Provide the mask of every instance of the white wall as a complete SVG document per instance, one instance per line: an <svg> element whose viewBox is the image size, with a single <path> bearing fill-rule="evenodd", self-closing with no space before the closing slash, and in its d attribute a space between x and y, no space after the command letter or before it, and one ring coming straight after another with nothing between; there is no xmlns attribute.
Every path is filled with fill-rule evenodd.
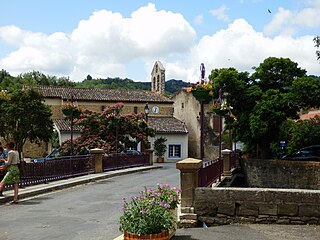
<svg viewBox="0 0 320 240"><path fill-rule="evenodd" d="M168 140L166 142L167 150L164 157L164 161L167 162L175 162L188 158L188 134L157 134L156 133L155 138L150 138L149 141L151 142L151 146L152 150L154 147L154 143L155 139L162 137L164 137ZM169 145L181 145L181 157L179 158L168 158ZM153 152L154 156L153 155L154 162L156 162L157 158L157 157Z"/></svg>

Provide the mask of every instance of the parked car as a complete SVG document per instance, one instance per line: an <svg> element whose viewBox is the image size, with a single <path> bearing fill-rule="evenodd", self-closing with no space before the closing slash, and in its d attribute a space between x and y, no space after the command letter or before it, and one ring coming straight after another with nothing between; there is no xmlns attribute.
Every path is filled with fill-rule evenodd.
<svg viewBox="0 0 320 240"><path fill-rule="evenodd" d="M61 157L60 153L61 149L59 148L55 148L52 152L45 157L44 158L40 158L32 159L31 162L38 163L44 162L46 161L55 160L60 157ZM85 153L82 155L86 155L89 154L89 149L86 149Z"/></svg>
<svg viewBox="0 0 320 240"><path fill-rule="evenodd" d="M285 160L289 160L306 161L320 161L320 145L313 145L311 146L305 147L300 149L294 153L283 156L281 159Z"/></svg>
<svg viewBox="0 0 320 240"><path fill-rule="evenodd" d="M125 150L120 153L121 154L135 155L139 155L143 154L139 151L131 149L127 149L129 150Z"/></svg>

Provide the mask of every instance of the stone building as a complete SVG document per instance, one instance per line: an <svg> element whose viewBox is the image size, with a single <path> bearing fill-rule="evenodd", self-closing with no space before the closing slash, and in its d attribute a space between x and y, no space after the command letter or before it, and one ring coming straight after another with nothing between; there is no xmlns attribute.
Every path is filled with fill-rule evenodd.
<svg viewBox="0 0 320 240"><path fill-rule="evenodd" d="M194 158L200 159L200 103L196 100L192 94L187 92L186 89L181 89L172 99L174 102L174 117L186 123L189 133L189 149L188 153L189 157ZM210 109L211 105L210 104L204 104L204 159L216 159L219 155L219 116L215 115ZM222 128L223 130L223 123Z"/></svg>
<svg viewBox="0 0 320 240"><path fill-rule="evenodd" d="M151 91L154 92L158 93L162 95L164 94L165 88L165 69L160 61L156 61L152 70L151 75Z"/></svg>
<svg viewBox="0 0 320 240"><path fill-rule="evenodd" d="M173 117L173 101L170 99L156 92L135 90L101 89L68 88L66 87L40 86L35 88L44 95L45 101L51 108L53 113L52 118L54 122L54 127L58 133L60 142L70 139L71 131L71 127L69 122L64 120L64 116L61 110L61 106L71 101L78 106L84 108L95 111L101 111L107 106L122 102L124 106L121 113L136 113L143 112L147 103L150 110L148 116L148 121L151 127L156 129L156 138L149 139L152 147L155 139L162 136L167 138L167 151L165 155L165 161L177 161L187 157L188 147L188 131L184 123ZM73 132L74 140L79 134L79 129L75 128ZM45 145L43 151L50 152L50 146ZM40 156L34 156L29 153L31 158ZM138 150L141 150L141 146L137 146Z"/></svg>

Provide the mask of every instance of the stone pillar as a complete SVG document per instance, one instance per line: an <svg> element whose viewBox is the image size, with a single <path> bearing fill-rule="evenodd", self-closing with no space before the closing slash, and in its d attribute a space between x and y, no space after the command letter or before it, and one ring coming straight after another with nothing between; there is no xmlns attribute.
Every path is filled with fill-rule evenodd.
<svg viewBox="0 0 320 240"><path fill-rule="evenodd" d="M154 150L152 149L146 149L145 152L149 154L149 160L150 158L149 163L151 165L153 165L154 160L153 159L153 154Z"/></svg>
<svg viewBox="0 0 320 240"><path fill-rule="evenodd" d="M90 150L90 154L92 154L94 159L95 171L95 173L102 173L103 171L103 164L102 159L104 152L104 150L103 149L95 148Z"/></svg>
<svg viewBox="0 0 320 240"><path fill-rule="evenodd" d="M189 209L193 208L195 187L198 187L198 173L200 169L201 167L202 169L202 160L195 159L191 158L188 158L183 160L176 163L176 168L180 170L180 174L181 196L181 212L184 212L184 209Z"/></svg>
<svg viewBox="0 0 320 240"><path fill-rule="evenodd" d="M226 149L225 149L221 151L223 158L223 175L225 176L229 176L233 175L231 173L230 156L231 157L232 150Z"/></svg>

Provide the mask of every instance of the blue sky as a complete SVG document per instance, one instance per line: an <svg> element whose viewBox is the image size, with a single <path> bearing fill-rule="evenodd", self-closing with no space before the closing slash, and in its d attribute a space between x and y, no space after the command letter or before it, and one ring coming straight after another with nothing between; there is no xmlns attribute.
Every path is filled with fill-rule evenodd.
<svg viewBox="0 0 320 240"><path fill-rule="evenodd" d="M268 56L287 57L296 62L310 74L320 75L319 63L316 59L313 37L320 34L320 0L285 0L281 1L269 0L215 0L186 1L161 0L157 1L107 0L2 0L0 20L0 69L6 69L12 76L34 70L50 75L69 76L72 81L82 81L89 74L95 78L117 77L130 78L139 81L150 81L151 68L156 60L160 60L165 67L167 79L175 78L190 82L198 81L200 63L204 62L208 73L213 68L234 67L240 71L252 71L252 66L257 66Z"/></svg>

